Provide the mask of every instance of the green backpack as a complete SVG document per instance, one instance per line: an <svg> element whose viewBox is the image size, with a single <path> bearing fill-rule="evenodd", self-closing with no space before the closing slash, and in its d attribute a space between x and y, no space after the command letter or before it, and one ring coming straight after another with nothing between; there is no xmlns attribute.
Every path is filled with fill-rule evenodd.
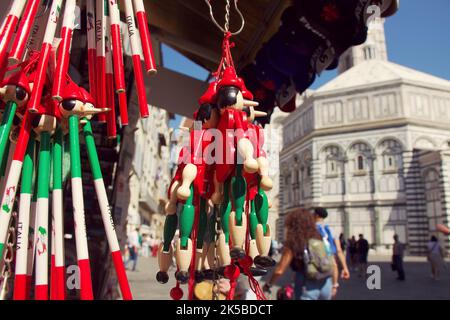
<svg viewBox="0 0 450 320"><path fill-rule="evenodd" d="M328 254L326 249L325 244L322 240L314 239L309 239L307 248L305 248L303 256L305 275L306 278L312 280L321 280L327 278L332 275L333 269L333 256Z"/></svg>

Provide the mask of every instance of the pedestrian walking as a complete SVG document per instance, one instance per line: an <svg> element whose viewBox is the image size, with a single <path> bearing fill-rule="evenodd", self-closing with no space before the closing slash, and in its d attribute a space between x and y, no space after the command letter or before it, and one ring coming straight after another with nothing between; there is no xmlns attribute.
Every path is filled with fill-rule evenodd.
<svg viewBox="0 0 450 320"><path fill-rule="evenodd" d="M136 267L138 258L138 251L140 246L139 235L139 228L137 228L130 232L128 236L128 241L127 245L128 245L129 257L124 264L126 269L130 262L133 262L132 271L136 271Z"/></svg>
<svg viewBox="0 0 450 320"><path fill-rule="evenodd" d="M316 223L316 226L325 244L330 251L333 256L334 260L333 285L333 297L335 297L337 290L339 278L339 265L342 271L340 275L342 279L347 280L350 278L350 275L345 257L343 253L340 240L334 238L330 227L325 223L325 219L328 217L328 213L326 209L321 207L316 207L314 210L314 215Z"/></svg>
<svg viewBox="0 0 450 320"><path fill-rule="evenodd" d="M345 241L345 237L343 233L341 233L339 237L339 243L340 241L341 248L343 252L346 252L347 244L346 239Z"/></svg>
<svg viewBox="0 0 450 320"><path fill-rule="evenodd" d="M402 243L399 239L398 235L394 235L393 255L392 256L392 267L393 271L397 271L398 275L397 280L404 281L405 279L405 274L403 264L403 260L405 248L405 244Z"/></svg>
<svg viewBox="0 0 450 320"><path fill-rule="evenodd" d="M358 258L359 273L359 277L363 277L367 269L368 259L369 248L369 244L367 240L364 238L363 234L359 234L359 238L356 245Z"/></svg>
<svg viewBox="0 0 450 320"><path fill-rule="evenodd" d="M147 235L146 234L143 238L142 245L142 256L147 258L150 255L151 241L150 237Z"/></svg>
<svg viewBox="0 0 450 320"><path fill-rule="evenodd" d="M333 256L328 253L325 247L325 243L317 229L313 215L308 211L300 209L289 214L285 221L286 235L281 258L274 271L270 279L264 286L264 291L270 291L270 289L283 274L290 265L295 272L295 279L294 283L295 299L299 300L330 300L332 297L332 292L333 286L332 282L333 264L334 266Z"/></svg>
<svg viewBox="0 0 450 320"><path fill-rule="evenodd" d="M353 271L357 271L358 262L357 247L357 242L355 236L351 236L353 237L349 240L348 248L349 246L350 263L352 270Z"/></svg>
<svg viewBox="0 0 450 320"><path fill-rule="evenodd" d="M439 277L442 270L444 266L444 253L443 249L440 245L438 240L436 236L433 235L430 240L427 244L427 258L430 263L432 274L432 278L435 280L439 280Z"/></svg>

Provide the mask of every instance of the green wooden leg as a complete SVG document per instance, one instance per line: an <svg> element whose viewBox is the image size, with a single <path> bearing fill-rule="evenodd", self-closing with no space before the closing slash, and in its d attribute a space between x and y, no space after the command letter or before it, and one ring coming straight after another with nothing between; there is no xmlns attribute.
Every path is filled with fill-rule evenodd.
<svg viewBox="0 0 450 320"><path fill-rule="evenodd" d="M242 174L243 165L236 165L236 176L233 177L231 182L232 186L232 198L235 210L236 216L236 224L241 227L242 224L242 215L244 212L244 208L246 193L247 188L245 179Z"/></svg>
<svg viewBox="0 0 450 320"><path fill-rule="evenodd" d="M229 226L229 218L231 211L231 203L229 195L230 184L229 180L225 182L224 187L224 201L221 206L220 209L221 227L224 233L226 243L230 242L229 241L229 233L230 235Z"/></svg>
<svg viewBox="0 0 450 320"><path fill-rule="evenodd" d="M191 185L191 195L186 201L183 207L182 211L180 215L180 242L182 248L186 248L188 244L188 240L190 237L194 222L195 212L195 208L193 204L193 199L194 195L193 188Z"/></svg>

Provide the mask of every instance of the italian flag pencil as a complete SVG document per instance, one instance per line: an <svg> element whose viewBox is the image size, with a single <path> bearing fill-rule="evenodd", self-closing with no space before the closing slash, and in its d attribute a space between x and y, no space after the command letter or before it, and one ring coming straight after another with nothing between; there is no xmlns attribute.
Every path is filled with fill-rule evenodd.
<svg viewBox="0 0 450 320"><path fill-rule="evenodd" d="M45 31L44 37L41 48L33 87L30 99L28 103L28 110L31 112L36 113L40 104L45 81L47 68L49 61L52 48L52 44L55 36L56 29L60 15L62 0L53 0L50 11L50 13Z"/></svg>
<svg viewBox="0 0 450 320"><path fill-rule="evenodd" d="M82 175L80 155L79 134L79 120L78 115L70 115L68 120L69 124L70 152L71 176L72 198L74 215L76 248L78 263L80 274L80 283L81 287L80 294L82 300L92 300L93 298L90 264L87 239L85 219L82 180Z"/></svg>
<svg viewBox="0 0 450 320"><path fill-rule="evenodd" d="M6 143L5 152L5 156L0 159L0 192L4 193L4 188L6 183L5 179L5 175L6 175L8 171L7 170L8 161L10 157L9 158L10 150L10 142L9 139Z"/></svg>
<svg viewBox="0 0 450 320"><path fill-rule="evenodd" d="M110 30L112 46L113 61L114 71L116 90L117 94L125 91L125 83L124 72L123 57L121 37L120 22L120 14L117 0L108 0L109 9L110 25Z"/></svg>
<svg viewBox="0 0 450 320"><path fill-rule="evenodd" d="M48 234L49 206L49 199L50 165L51 158L50 155L50 140L51 136L50 132L44 131L40 133L40 144L37 183L37 190L36 219L37 223L36 228L37 237L36 244L36 257L35 274L36 278L35 289L35 300L48 300Z"/></svg>
<svg viewBox="0 0 450 320"><path fill-rule="evenodd" d="M96 102L96 108L104 108L106 104L106 66L105 43L106 21L105 8L106 10L105 0L96 0L96 10L95 14L96 22L96 68L96 93L97 97ZM97 115L100 122L105 122L106 118L105 114L101 113Z"/></svg>
<svg viewBox="0 0 450 320"><path fill-rule="evenodd" d="M10 168L7 172L7 177L5 187L2 196L0 206L0 257L3 254L4 244L6 240L10 218L11 218L12 208L15 199L16 191L22 168L23 161L27 147L30 135L31 127L30 112L25 112L16 145L13 155L13 159L10 163Z"/></svg>
<svg viewBox="0 0 450 320"><path fill-rule="evenodd" d="M76 4L76 0L66 0L65 4L64 15L61 32L61 42L59 46L56 67L54 75L52 91L52 97L60 102L62 100L62 96L61 96L63 88L66 82L66 75L68 71L69 67L70 59L70 51L72 40L72 34L73 34Z"/></svg>
<svg viewBox="0 0 450 320"><path fill-rule="evenodd" d="M3 157L8 155L6 151L7 144L9 143L9 137L13 121L17 108L16 102L12 101L8 101L3 112L3 115L0 126L0 161Z"/></svg>
<svg viewBox="0 0 450 320"><path fill-rule="evenodd" d="M54 220L53 213L52 211L51 220L51 233L50 242L51 248L50 269L50 300L56 300L56 291L57 289L56 284L55 257L55 245L54 240L55 236L54 227Z"/></svg>
<svg viewBox="0 0 450 320"><path fill-rule="evenodd" d="M52 202L52 209L54 221L54 237L51 242L54 243L55 253L54 281L55 285L54 298L56 300L65 300L65 274L64 251L64 225L63 202L63 178L62 167L63 145L63 134L60 128L55 132L53 148L53 179Z"/></svg>
<svg viewBox="0 0 450 320"><path fill-rule="evenodd" d="M123 299L126 300L131 300L132 296L124 265L117 236L115 232L115 228L113 218L111 214L111 208L109 204L107 195L103 179L100 165L90 122L86 119L86 123L83 128L83 132L86 144L88 156L93 176L95 189L99 204L106 234L117 276Z"/></svg>
<svg viewBox="0 0 450 320"><path fill-rule="evenodd" d="M29 0L26 4L23 14L19 24L13 44L11 45L11 49L8 58L10 62L15 63L22 61L24 54L26 46L27 40L29 37L32 29L31 28L35 19L40 2L40 0Z"/></svg>
<svg viewBox="0 0 450 320"><path fill-rule="evenodd" d="M38 10L38 12L42 12L43 14L36 15L31 30L30 34L26 43L25 49L24 60L28 59L33 51L39 51L43 40L46 28L45 29L46 23L50 15L50 10L46 10L48 5L43 1L39 1L40 3Z"/></svg>
<svg viewBox="0 0 450 320"><path fill-rule="evenodd" d="M31 200L30 218L29 235L28 257L27 260L27 297L29 298L30 296L32 280L32 276L34 268L35 254L36 254L35 250L37 239L36 226L37 222L36 217L37 190L37 171L36 169L38 164L37 159L37 151L39 147L38 141L35 141L34 165L33 180L33 194Z"/></svg>
<svg viewBox="0 0 450 320"><path fill-rule="evenodd" d="M2 79L5 70L3 68L6 64L6 60L8 53L8 49L12 38L19 21L26 3L26 0L14 0L6 17L6 19L0 30L0 66L2 69Z"/></svg>
<svg viewBox="0 0 450 320"><path fill-rule="evenodd" d="M111 139L116 137L117 133L116 125L115 102L114 79L113 70L113 66L111 50L111 46L110 37L106 36L105 42L106 48L105 47L106 56L106 107L111 110L106 113L107 121L107 136ZM110 20L108 16L106 20L108 27Z"/></svg>
<svg viewBox="0 0 450 320"><path fill-rule="evenodd" d="M153 75L157 73L153 52L150 33L148 26L147 14L146 14L144 5L143 0L133 0L134 10L136 17L140 35L143 54L146 67L147 73Z"/></svg>
<svg viewBox="0 0 450 320"><path fill-rule="evenodd" d="M149 113L147 101L143 75L141 61L141 47L139 43L139 37L137 33L134 17L133 5L131 1L124 1L125 12L128 29L128 36L130 40L134 72L140 113L141 118L145 118L149 116Z"/></svg>
<svg viewBox="0 0 450 320"><path fill-rule="evenodd" d="M31 200L33 193L34 150L35 146L34 139L30 139L24 160L22 173L21 184L19 208L18 225L21 231L18 235L17 239L16 254L15 277L14 282L14 289L13 300L28 300L29 296L28 277L27 278L30 240L35 241L29 233L30 225Z"/></svg>
<svg viewBox="0 0 450 320"><path fill-rule="evenodd" d="M86 13L87 35L88 61L89 92L94 99L97 105L96 86L96 45L95 14L95 0L86 0Z"/></svg>
<svg viewBox="0 0 450 320"><path fill-rule="evenodd" d="M125 89L124 70L123 59L122 44L121 40L120 15L117 0L109 0L108 3L109 4L110 28L112 48L113 66L114 72L115 88L116 92L119 96L119 109L121 120L123 124L128 124L128 113L126 99L122 98L125 96L126 98Z"/></svg>

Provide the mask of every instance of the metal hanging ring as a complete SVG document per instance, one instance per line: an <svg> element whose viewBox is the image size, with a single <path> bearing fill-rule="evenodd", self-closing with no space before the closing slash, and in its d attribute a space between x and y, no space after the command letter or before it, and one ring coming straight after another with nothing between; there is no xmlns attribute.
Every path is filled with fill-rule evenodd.
<svg viewBox="0 0 450 320"><path fill-rule="evenodd" d="M210 16L214 24L224 33L225 33L229 32L228 28L229 22L227 16L229 16L229 4L227 0L227 8L226 19L225 28L220 25L217 21L214 16L213 9L211 4L211 0L205 0L205 1L209 8L210 14ZM234 0L234 7L240 18L242 22L240 27L237 31L233 32L230 32L231 35L237 35L241 33L245 25L245 20L241 11L239 10L238 5L238 0Z"/></svg>

